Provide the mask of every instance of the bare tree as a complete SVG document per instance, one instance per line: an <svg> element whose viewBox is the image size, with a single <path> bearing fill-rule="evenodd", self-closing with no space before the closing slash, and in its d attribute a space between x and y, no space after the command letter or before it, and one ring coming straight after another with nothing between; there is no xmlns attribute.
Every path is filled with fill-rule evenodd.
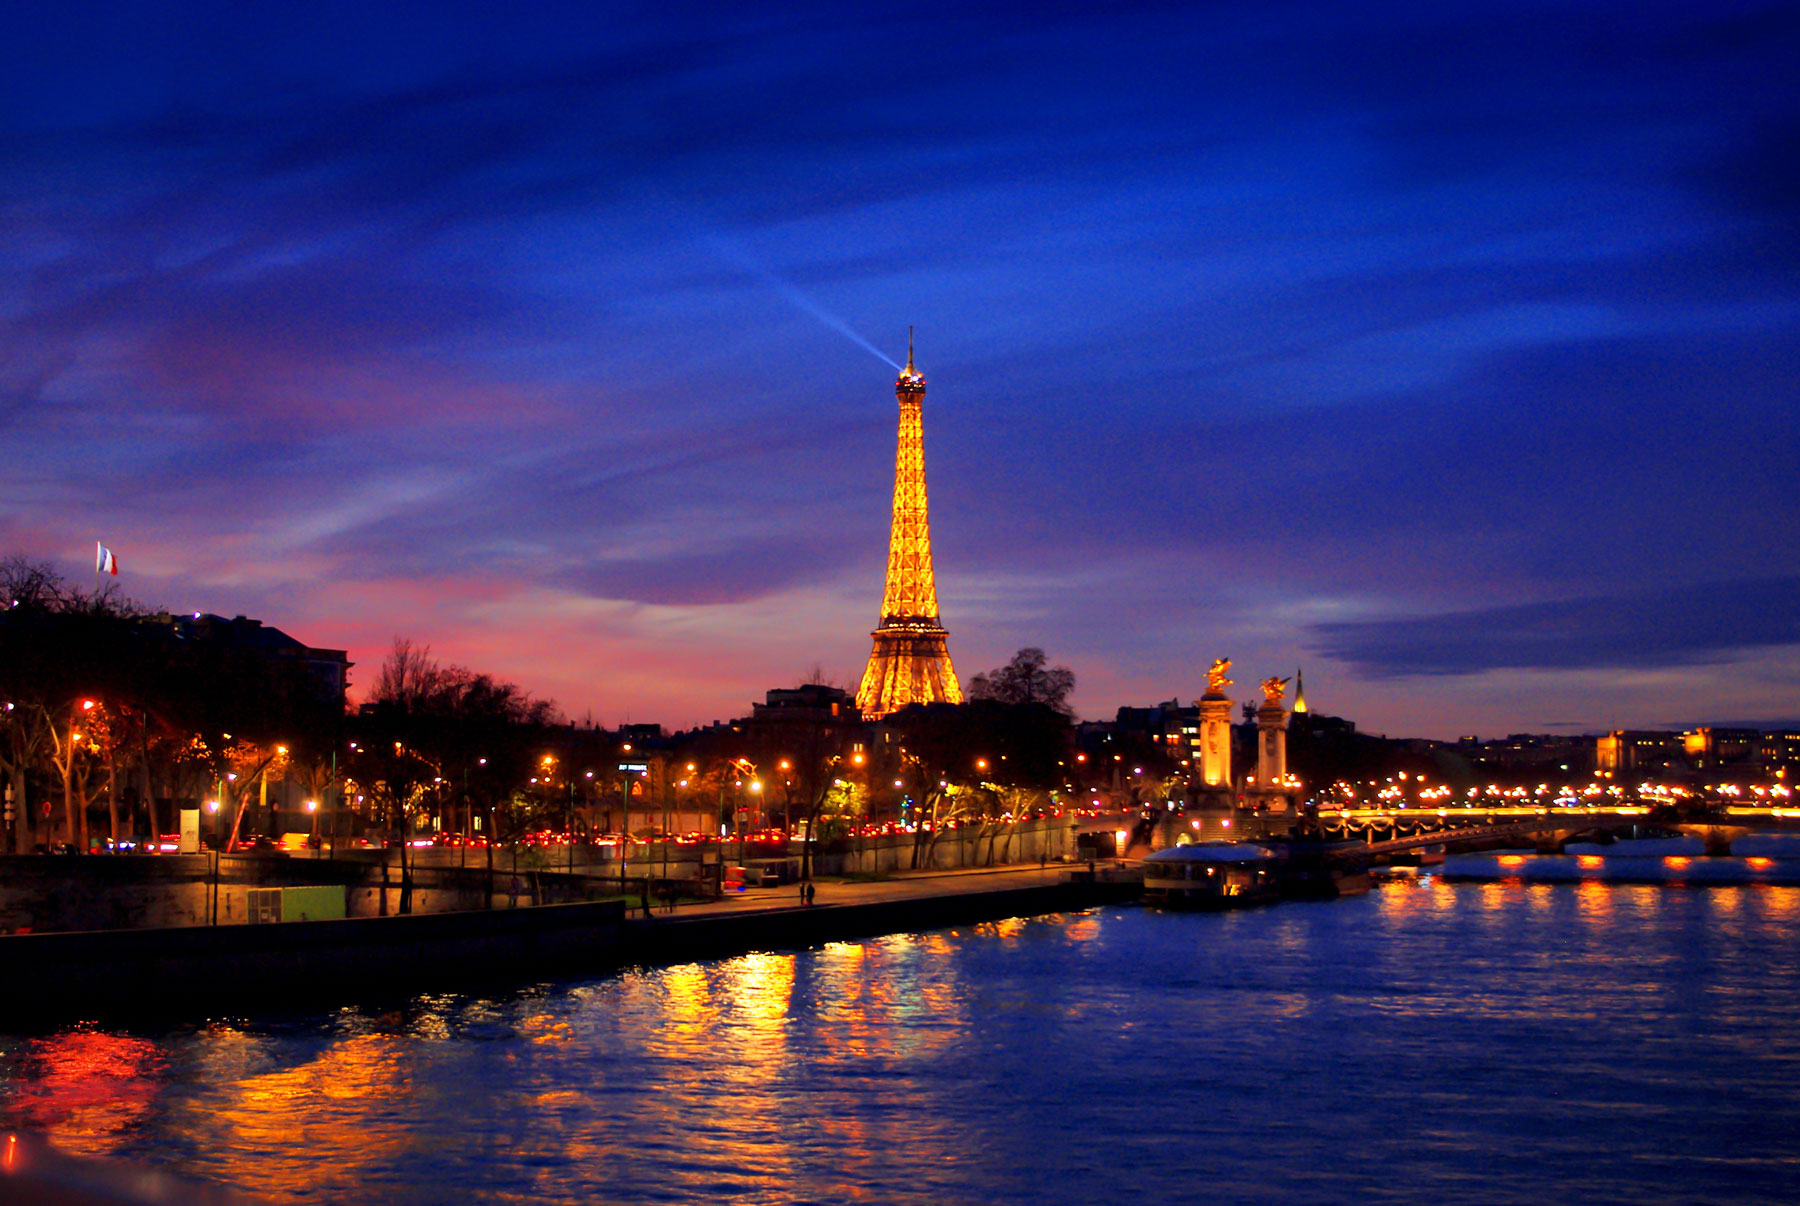
<svg viewBox="0 0 1800 1206"><path fill-rule="evenodd" d="M1043 703L1064 716L1070 713L1066 698L1075 687L1075 674L1066 666L1047 667L1044 650L1034 647L1021 648L1007 665L975 676L971 679L969 694L971 700L991 700L1012 704Z"/></svg>
<svg viewBox="0 0 1800 1206"><path fill-rule="evenodd" d="M396 706L407 712L423 711L445 688L451 673L430 656L430 645L415 645L410 639L395 635L389 657L382 663L370 697L372 703Z"/></svg>

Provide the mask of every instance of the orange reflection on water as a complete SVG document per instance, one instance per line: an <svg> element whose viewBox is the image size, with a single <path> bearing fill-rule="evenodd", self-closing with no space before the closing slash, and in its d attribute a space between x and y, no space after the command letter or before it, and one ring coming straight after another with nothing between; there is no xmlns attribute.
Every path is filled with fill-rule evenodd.
<svg viewBox="0 0 1800 1206"><path fill-rule="evenodd" d="M1419 880L1420 898L1433 913L1445 913L1453 910L1457 904L1453 886L1434 874Z"/></svg>
<svg viewBox="0 0 1800 1206"><path fill-rule="evenodd" d="M10 1124L41 1132L60 1145L81 1153L103 1152L111 1146L108 1140L144 1119L155 1102L163 1059L155 1043L130 1036L83 1030L30 1041L25 1058L32 1072L6 1104Z"/></svg>
<svg viewBox="0 0 1800 1206"><path fill-rule="evenodd" d="M1773 866L1773 858L1758 856L1750 856L1745 859L1746 866L1753 871L1764 871Z"/></svg>
<svg viewBox="0 0 1800 1206"><path fill-rule="evenodd" d="M977 926L975 931L978 935L996 937L1006 941L1008 945L1016 945L1016 940L1026 927L1028 919L1016 917L985 923Z"/></svg>
<svg viewBox="0 0 1800 1206"><path fill-rule="evenodd" d="M1576 901L1579 910L1584 917L1597 920L1609 918L1613 911L1614 892L1610 886L1597 879L1583 879L1576 885ZM1595 858L1598 862L1598 856L1585 856Z"/></svg>
<svg viewBox="0 0 1800 1206"><path fill-rule="evenodd" d="M658 979L663 990L662 1012L663 1024L659 1026L650 1045L653 1050L676 1048L704 1040L716 1016L705 974L699 964L689 964L666 969Z"/></svg>
<svg viewBox="0 0 1800 1206"><path fill-rule="evenodd" d="M1090 914L1072 918L1064 928L1065 935L1072 941L1077 942L1089 941L1099 936L1100 924L1098 917Z"/></svg>
<svg viewBox="0 0 1800 1206"><path fill-rule="evenodd" d="M328 1157L331 1180L355 1184L412 1149L415 1139L402 1115L391 1108L414 1093L409 1055L414 1041L401 1034L361 1034L338 1039L304 1062L220 1083L213 1095L186 1103L187 1117L175 1119L172 1124L193 1135L201 1150L219 1153L255 1153L255 1158L230 1161L229 1180L252 1194L278 1199L316 1194L321 1178L321 1161ZM263 1046L262 1040L237 1035L254 1048Z"/></svg>
<svg viewBox="0 0 1800 1206"><path fill-rule="evenodd" d="M712 991L722 998L728 1022L736 1023L734 1038L756 1044L769 1058L781 1058L785 1040L782 1024L788 1015L793 988L795 955L753 954L728 960L719 967Z"/></svg>
<svg viewBox="0 0 1800 1206"><path fill-rule="evenodd" d="M891 936L838 950L828 946L814 966L820 1003L831 1024L814 1038L825 1048L830 1062L845 1064L929 1055L952 1041L953 1023L961 1019L966 1009L950 971L956 966L956 946L942 933ZM926 1021L942 1021L945 1025L919 1025Z"/></svg>
<svg viewBox="0 0 1800 1206"><path fill-rule="evenodd" d="M1792 925L1800 922L1800 888L1788 886L1761 886L1754 897L1765 919Z"/></svg>
<svg viewBox="0 0 1800 1206"><path fill-rule="evenodd" d="M1454 894L1437 876L1392 877L1381 882L1376 896L1383 916L1396 920L1403 920L1417 914L1442 912L1454 907Z"/></svg>
<svg viewBox="0 0 1800 1206"><path fill-rule="evenodd" d="M1583 869L1598 869L1604 867L1604 857L1597 855L1582 855L1577 857L1577 866Z"/></svg>
<svg viewBox="0 0 1800 1206"><path fill-rule="evenodd" d="M571 1023L565 1018L559 1018L547 1012L523 1017L517 1024L517 1031L533 1043L551 1045L567 1044L573 1037Z"/></svg>
<svg viewBox="0 0 1800 1206"><path fill-rule="evenodd" d="M1505 908L1508 902L1517 899L1522 895L1523 885L1521 881L1515 878L1489 882L1480 885L1480 905L1485 910L1497 910Z"/></svg>

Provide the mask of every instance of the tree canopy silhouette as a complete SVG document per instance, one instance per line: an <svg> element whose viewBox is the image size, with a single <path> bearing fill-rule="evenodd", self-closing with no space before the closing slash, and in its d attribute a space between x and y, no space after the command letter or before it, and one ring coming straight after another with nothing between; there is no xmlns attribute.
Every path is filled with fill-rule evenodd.
<svg viewBox="0 0 1800 1206"><path fill-rule="evenodd" d="M970 682L969 693L970 700L989 700L1013 704L1041 703L1064 715L1071 713L1066 699L1075 687L1075 674L1066 666L1047 667L1044 650L1034 647L1027 647L1019 650L1007 665L975 676Z"/></svg>

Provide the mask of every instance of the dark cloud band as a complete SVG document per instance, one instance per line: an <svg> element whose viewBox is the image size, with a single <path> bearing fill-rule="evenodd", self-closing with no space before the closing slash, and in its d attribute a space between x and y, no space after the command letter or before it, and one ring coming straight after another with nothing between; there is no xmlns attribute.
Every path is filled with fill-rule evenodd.
<svg viewBox="0 0 1800 1206"><path fill-rule="evenodd" d="M1413 675L1462 675L1500 669L1646 668L1727 661L1746 650L1800 643L1800 576L1692 585L1642 594L1563 600L1376 621L1319 624L1310 630L1314 652L1349 663L1365 676L1383 678Z"/></svg>

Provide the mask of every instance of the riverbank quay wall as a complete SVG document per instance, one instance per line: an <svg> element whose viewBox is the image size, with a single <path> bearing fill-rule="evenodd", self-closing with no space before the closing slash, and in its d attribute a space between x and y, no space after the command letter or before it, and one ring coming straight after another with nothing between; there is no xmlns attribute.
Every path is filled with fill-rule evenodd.
<svg viewBox="0 0 1800 1206"><path fill-rule="evenodd" d="M313 1010L357 1002L401 1000L419 992L476 989L502 991L542 979L602 974L632 965L655 966L752 952L807 948L822 943L1018 916L1073 911L1136 898L1139 883L1073 874L1061 882L970 891L922 891L875 901L629 918L624 900L379 918L0 936L0 966L7 968L7 991L0 993L0 1029L31 1031L63 1027L87 1021L146 1023L200 1019L233 1012Z"/></svg>
<svg viewBox="0 0 1800 1206"><path fill-rule="evenodd" d="M742 913L654 916L628 923L622 933L624 962L652 966L758 951L802 949L824 943L1018 917L1075 911L1134 900L1141 894L1141 878L1121 875L1115 878L1078 873L1067 874L1061 882L986 890L930 893L867 902L786 907Z"/></svg>
<svg viewBox="0 0 1800 1206"><path fill-rule="evenodd" d="M329 857L301 854L0 856L0 934L238 924L252 918L252 894L261 888L341 886L344 918L388 916L400 912L402 885L398 851L354 850ZM594 848L576 847L572 873L566 847L496 851L492 879L488 876L485 851L433 848L411 850L411 914L427 914L642 894L645 879L696 896L711 890L720 862L736 863L746 852L727 843L692 845L634 843L625 859L596 858ZM1020 822L947 828L926 843L907 833L840 839L813 848L815 875L884 874L912 869L916 849L920 869L954 869L1060 860L1075 853L1074 829L1066 818L1039 818ZM804 844L793 841L784 856L797 869Z"/></svg>
<svg viewBox="0 0 1800 1206"><path fill-rule="evenodd" d="M0 934L159 928L243 923L251 918L251 894L261 888L332 886L341 890L343 906L333 912L344 918L381 916L398 912L402 885L397 857L384 865L379 852L362 852L333 859L256 854L41 856L0 857ZM491 884L484 868L433 867L414 870L411 911L422 914L508 905L511 878L497 875Z"/></svg>
<svg viewBox="0 0 1800 1206"><path fill-rule="evenodd" d="M601 953L616 949L626 905L618 900L509 910L492 910L259 925L249 924L0 936L0 964L8 968L9 990L0 995L0 1022L30 1028L73 1024L82 1020L167 1019L211 1016L236 1009L309 1007L331 1002L469 984L499 983L584 970Z"/></svg>

